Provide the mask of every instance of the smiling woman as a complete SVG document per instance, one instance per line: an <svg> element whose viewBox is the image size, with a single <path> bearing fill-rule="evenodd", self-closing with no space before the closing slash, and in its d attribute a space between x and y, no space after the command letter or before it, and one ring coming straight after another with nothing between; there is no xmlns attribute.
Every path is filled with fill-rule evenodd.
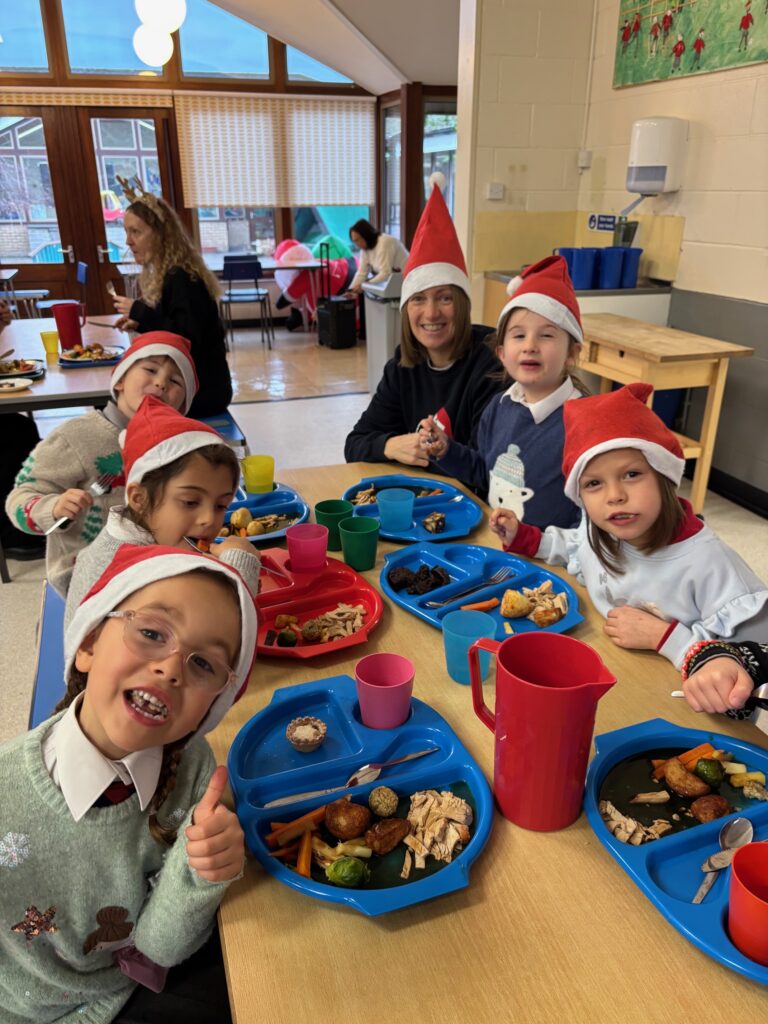
<svg viewBox="0 0 768 1024"><path fill-rule="evenodd" d="M394 462L423 467L430 467L430 445L434 439L421 424L430 416L447 435L472 444L482 410L500 385L491 375L496 366L493 354L482 342L490 329L471 325L468 277L458 238L440 190L435 186L420 220L405 268L401 301L402 343L388 362L371 403L345 441L346 461Z"/></svg>

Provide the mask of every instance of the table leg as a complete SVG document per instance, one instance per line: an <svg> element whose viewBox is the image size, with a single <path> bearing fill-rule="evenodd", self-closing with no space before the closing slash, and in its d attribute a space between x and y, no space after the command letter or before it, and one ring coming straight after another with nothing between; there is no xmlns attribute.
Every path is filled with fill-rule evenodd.
<svg viewBox="0 0 768 1024"><path fill-rule="evenodd" d="M725 358L718 361L713 371L713 379L708 388L700 437L701 454L697 461L694 473L691 492L691 504L695 513L701 512L704 505L709 477L728 368L729 360Z"/></svg>
<svg viewBox="0 0 768 1024"><path fill-rule="evenodd" d="M612 390L614 382L608 378L601 376L599 384L599 394L607 394Z"/></svg>

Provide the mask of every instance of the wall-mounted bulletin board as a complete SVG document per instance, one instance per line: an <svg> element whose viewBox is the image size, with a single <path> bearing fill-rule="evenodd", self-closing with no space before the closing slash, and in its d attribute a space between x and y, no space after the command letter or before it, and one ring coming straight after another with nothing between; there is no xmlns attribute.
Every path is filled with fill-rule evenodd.
<svg viewBox="0 0 768 1024"><path fill-rule="evenodd" d="M620 0L613 82L614 88L711 72L768 60L768 0L683 0L679 3L668 0Z"/></svg>

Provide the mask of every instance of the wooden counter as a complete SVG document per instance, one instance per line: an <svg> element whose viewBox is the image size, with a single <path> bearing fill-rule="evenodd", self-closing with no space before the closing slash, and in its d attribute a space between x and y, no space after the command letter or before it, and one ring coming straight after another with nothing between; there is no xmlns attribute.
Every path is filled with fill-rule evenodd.
<svg viewBox="0 0 768 1024"><path fill-rule="evenodd" d="M705 956L672 928L603 848L583 815L569 829L549 834L526 832L497 814L489 842L472 869L468 889L375 919L303 896L277 882L249 858L244 879L232 886L219 914L235 1024L281 1024L304 1021L364 1024L412 1018L422 1024L563 1024L679 1024L683 1021L762 1020L768 1003L764 990ZM470 689L453 682L446 673L440 632L386 601L383 619L365 646L308 661L261 658L247 692L210 738L222 763L236 734L250 717L268 704L274 688L352 672L357 659L374 651L400 651L416 662L414 695L432 705L453 727L491 780L493 767L493 736L473 713ZM757 743L760 736L753 727L717 716L695 715L669 692L680 686L678 673L660 655L628 652L614 646L602 633L602 620L592 609L583 590L572 579L586 620L569 634L593 644L619 681L598 706L597 733L660 716L685 727L713 729ZM280 480L297 490L312 507L320 499L337 497L363 477L403 468L356 464L280 472ZM497 540L484 525L466 541L497 547ZM400 546L381 542L376 567L365 576L377 585L384 553ZM520 765L520 785L525 785L538 765ZM493 707L493 678L486 683L486 702Z"/></svg>

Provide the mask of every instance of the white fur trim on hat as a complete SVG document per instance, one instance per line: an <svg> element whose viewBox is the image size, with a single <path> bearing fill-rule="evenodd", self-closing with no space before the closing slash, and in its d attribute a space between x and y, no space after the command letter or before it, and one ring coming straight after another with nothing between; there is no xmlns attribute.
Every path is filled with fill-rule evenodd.
<svg viewBox="0 0 768 1024"><path fill-rule="evenodd" d="M137 361L153 356L161 356L171 358L174 362L183 378L185 386L185 399L183 412L188 412L197 391L197 384L194 371L188 359L177 349L167 344L159 342L140 347L136 352L126 355L114 369L110 383L110 392L113 399L117 402L118 394L115 389L115 385Z"/></svg>
<svg viewBox="0 0 768 1024"><path fill-rule="evenodd" d="M450 263L428 263L416 267L406 275L403 281L400 305L401 310L413 295L428 288L454 285L462 290L470 298L470 283L466 274L455 265Z"/></svg>
<svg viewBox="0 0 768 1024"><path fill-rule="evenodd" d="M514 296L503 308L498 319L497 326L498 330L505 315L514 308L524 308L544 317L564 330L579 344L583 344L583 336L582 329L577 320L566 306L546 294L531 292L525 292L518 297Z"/></svg>
<svg viewBox="0 0 768 1024"><path fill-rule="evenodd" d="M203 447L219 443L225 445L225 441L209 431L202 431L196 432L188 431L166 439L149 449L133 463L126 479L126 485L140 483L146 474L155 469L165 466L183 456Z"/></svg>
<svg viewBox="0 0 768 1024"><path fill-rule="evenodd" d="M608 440L595 445L581 454L575 462L565 483L565 494L574 502L582 506L579 490L579 481L589 462L597 456L606 452L621 449L633 449L641 452L652 468L679 486L685 467L685 460L677 456L661 445L634 437L621 437Z"/></svg>
<svg viewBox="0 0 768 1024"><path fill-rule="evenodd" d="M216 727L247 682L255 653L258 627L255 605L246 585L236 570L214 557L179 550L145 558L113 576L106 585L83 601L77 609L64 635L64 679L68 680L77 652L87 638L104 620L107 614L115 609L135 592L155 582L191 572L203 570L222 574L236 584L241 621L241 642L236 665L232 667L236 676L228 687L217 696L190 741L203 735Z"/></svg>

